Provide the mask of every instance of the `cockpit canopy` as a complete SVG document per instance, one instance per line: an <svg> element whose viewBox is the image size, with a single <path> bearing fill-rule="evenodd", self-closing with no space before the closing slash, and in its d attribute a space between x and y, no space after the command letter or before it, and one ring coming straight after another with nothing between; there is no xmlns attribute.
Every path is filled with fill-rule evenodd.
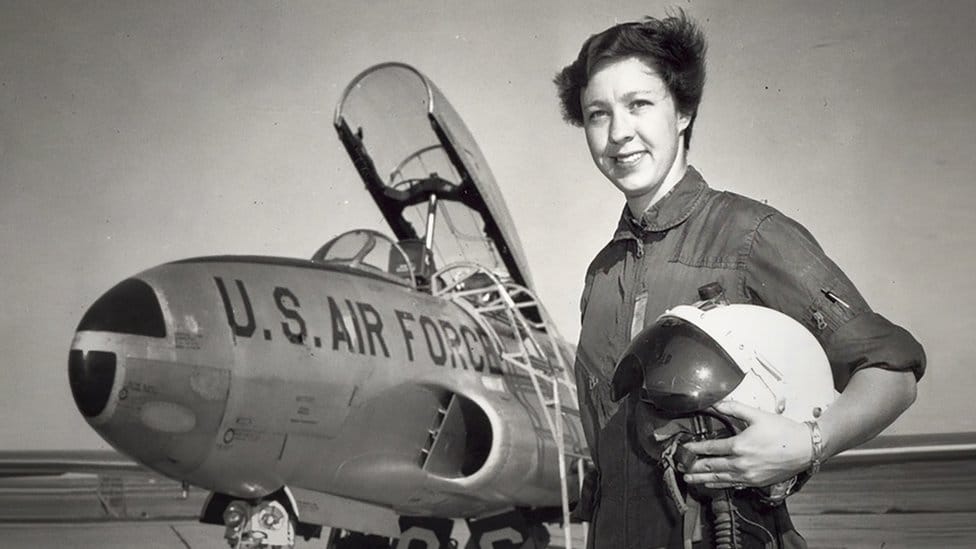
<svg viewBox="0 0 976 549"><path fill-rule="evenodd" d="M357 76L345 91L336 112L335 125L359 173L400 243L423 239L435 261L441 266L461 262L478 264L501 279L531 286L531 279L513 224L482 153L460 118L433 83L415 69L399 63L387 63L370 69ZM420 276L432 275L431 263L421 263L419 255L412 266Z"/></svg>
<svg viewBox="0 0 976 549"><path fill-rule="evenodd" d="M415 288L417 287L415 262L423 256L421 254L412 260L407 250L413 250L418 247L411 242L398 243L378 231L367 229L357 229L343 233L319 248L312 257L312 261L326 265L337 266ZM421 242L420 249L422 254L423 247Z"/></svg>

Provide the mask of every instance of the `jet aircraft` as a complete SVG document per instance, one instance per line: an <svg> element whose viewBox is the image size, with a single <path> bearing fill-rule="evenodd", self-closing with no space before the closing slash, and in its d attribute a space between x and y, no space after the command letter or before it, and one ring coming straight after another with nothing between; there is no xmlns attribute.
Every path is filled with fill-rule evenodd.
<svg viewBox="0 0 976 549"><path fill-rule="evenodd" d="M374 534L398 539L398 547L447 547L453 519L467 519L475 548L503 541L521 547L537 534L542 521L566 520L587 456L570 368L574 356L537 299L519 239L482 153L461 120L437 87L414 67L389 62L366 70L348 84L333 119L340 139L393 234L358 228L337 236L306 259L248 256L197 257L156 266L123 280L94 302L82 318L69 350L69 381L77 406L89 424L118 451L154 471L212 492L201 513L201 521L225 525L225 538L234 547L292 547L296 536L319 537L322 525L333 527L332 547L366 545Z"/></svg>

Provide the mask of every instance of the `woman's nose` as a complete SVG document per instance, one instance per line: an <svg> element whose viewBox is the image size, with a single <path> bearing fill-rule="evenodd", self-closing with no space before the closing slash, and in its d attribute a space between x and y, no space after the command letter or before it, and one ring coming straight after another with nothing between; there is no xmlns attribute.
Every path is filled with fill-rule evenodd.
<svg viewBox="0 0 976 549"><path fill-rule="evenodd" d="M630 140L634 135L634 127L632 122L627 115L614 115L610 123L609 134L610 141L616 144L624 143Z"/></svg>

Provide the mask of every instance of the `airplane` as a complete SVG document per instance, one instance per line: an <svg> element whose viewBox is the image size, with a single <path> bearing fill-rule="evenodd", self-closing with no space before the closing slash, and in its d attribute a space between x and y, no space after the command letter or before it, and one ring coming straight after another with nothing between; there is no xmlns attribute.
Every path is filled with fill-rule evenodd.
<svg viewBox="0 0 976 549"><path fill-rule="evenodd" d="M77 407L88 423L115 449L153 471L212 492L201 512L201 522L225 525L225 537L232 547L292 547L296 537L320 537L323 524L333 528L329 547L362 546L398 539L396 547L448 547L453 518L467 520L473 548L507 542L513 547L533 547L543 521L567 520L589 453L585 445L571 372L574 350L561 337L537 297L517 233L480 149L441 91L419 71L402 63L386 63L364 70L345 89L333 118L338 135L394 236L370 229L355 229L333 238L307 259L249 256L198 257L162 264L126 278L95 301L80 320L69 351L68 378Z"/></svg>

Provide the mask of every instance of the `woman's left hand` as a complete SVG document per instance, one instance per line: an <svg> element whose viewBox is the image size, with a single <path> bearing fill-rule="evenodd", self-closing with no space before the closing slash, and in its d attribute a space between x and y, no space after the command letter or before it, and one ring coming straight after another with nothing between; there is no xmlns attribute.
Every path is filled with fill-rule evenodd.
<svg viewBox="0 0 976 549"><path fill-rule="evenodd" d="M699 456L683 479L689 483L703 484L709 488L724 488L750 486L764 486L785 480L806 469L812 460L812 448L809 427L805 424L737 402L724 402L715 405L714 409L721 414L738 418L746 422L749 426L737 435L729 438L686 443L684 447Z"/></svg>

